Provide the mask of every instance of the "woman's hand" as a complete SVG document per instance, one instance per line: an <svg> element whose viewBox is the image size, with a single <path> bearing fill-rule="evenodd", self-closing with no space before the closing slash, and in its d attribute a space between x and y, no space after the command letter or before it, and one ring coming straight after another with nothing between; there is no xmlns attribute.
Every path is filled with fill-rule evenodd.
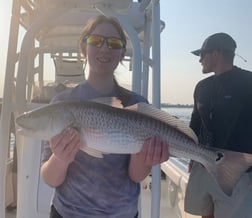
<svg viewBox="0 0 252 218"><path fill-rule="evenodd" d="M144 142L143 146L140 152L136 154L132 154L131 157L128 171L129 175L129 176L133 181L138 182L142 181L150 172L153 165L159 164L169 159L169 155L168 146L169 145L164 142L158 137L152 137Z"/></svg>
<svg viewBox="0 0 252 218"><path fill-rule="evenodd" d="M143 160L143 163L147 166L151 166L162 163L163 162L168 160L169 156L168 145L162 141L159 137L152 137L144 142L143 146L140 152L136 154L139 158Z"/></svg>
<svg viewBox="0 0 252 218"><path fill-rule="evenodd" d="M74 161L75 156L77 153L80 147L81 142L80 139L79 133L74 129L65 129L59 134L53 137L50 141L50 147L53 153L49 159L49 160L43 163L41 169L41 173L45 182L49 185L53 187L56 187L62 184L65 180L69 164Z"/></svg>
<svg viewBox="0 0 252 218"><path fill-rule="evenodd" d="M54 156L61 161L67 164L71 163L74 159L80 147L81 142L80 141L80 137L78 131L74 129L73 129L68 128L64 130L59 134L53 137L50 141L50 147Z"/></svg>

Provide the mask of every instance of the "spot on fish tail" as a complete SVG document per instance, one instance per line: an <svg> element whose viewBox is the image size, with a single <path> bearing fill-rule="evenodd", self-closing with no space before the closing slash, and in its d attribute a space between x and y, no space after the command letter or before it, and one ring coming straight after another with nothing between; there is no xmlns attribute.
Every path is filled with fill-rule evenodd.
<svg viewBox="0 0 252 218"><path fill-rule="evenodd" d="M224 158L224 154L220 152L218 152L217 155L217 157L215 161L218 162L219 162Z"/></svg>

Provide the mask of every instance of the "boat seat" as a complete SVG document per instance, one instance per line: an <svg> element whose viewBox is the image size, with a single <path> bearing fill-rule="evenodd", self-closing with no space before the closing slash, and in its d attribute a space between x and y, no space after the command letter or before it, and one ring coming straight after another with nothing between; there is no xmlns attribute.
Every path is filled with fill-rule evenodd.
<svg viewBox="0 0 252 218"><path fill-rule="evenodd" d="M66 57L61 54L59 55L52 55L55 67L55 80L54 82L50 82L46 84L41 88L38 87L38 85L34 85L33 90L33 97L32 102L35 103L49 103L52 98L59 93L67 89L70 89L81 83L85 81L84 64L83 60L80 57L76 56L69 55Z"/></svg>
<svg viewBox="0 0 252 218"><path fill-rule="evenodd" d="M65 57L60 55L58 56L52 56L54 62L55 68L55 83L59 84L60 83L65 84L70 83L74 83L78 84L84 81L85 81L84 64L83 60L79 57L75 57L71 56L69 57Z"/></svg>

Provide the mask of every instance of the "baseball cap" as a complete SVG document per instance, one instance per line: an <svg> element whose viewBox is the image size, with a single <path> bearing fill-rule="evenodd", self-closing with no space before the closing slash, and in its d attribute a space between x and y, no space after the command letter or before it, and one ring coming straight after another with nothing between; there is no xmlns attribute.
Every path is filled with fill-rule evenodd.
<svg viewBox="0 0 252 218"><path fill-rule="evenodd" d="M236 43L234 39L229 35L225 33L216 33L206 38L201 48L191 52L193 54L197 56L200 56L201 53L205 51L217 50L224 51L229 51L234 53L236 48Z"/></svg>

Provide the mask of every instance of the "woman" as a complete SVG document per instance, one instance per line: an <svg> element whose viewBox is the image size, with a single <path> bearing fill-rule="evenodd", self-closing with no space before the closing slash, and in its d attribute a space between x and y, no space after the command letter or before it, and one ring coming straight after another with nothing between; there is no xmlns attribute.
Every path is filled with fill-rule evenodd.
<svg viewBox="0 0 252 218"><path fill-rule="evenodd" d="M143 148L138 154L131 155L113 154L105 155L102 159L93 157L80 150L80 137L78 132L73 129L67 129L51 139L50 143L45 143L41 173L46 183L55 188L55 193L53 198L50 217L54 218L59 217L70 218L101 217L126 218L137 217L137 210L140 187L139 182L145 178L150 172L151 166L162 162L168 160L168 150L167 145L160 141L160 139L155 137L148 140L144 143ZM80 38L80 45L81 51L89 66L89 74L86 82L69 91L63 92L54 98L54 101L63 101L84 100L102 97L116 96L121 100L124 106L130 105L139 102L148 102L143 97L121 87L117 83L114 77L114 72L119 63L124 57L126 49L126 37L120 25L114 18L110 18L103 16L98 16L89 20L86 25Z"/></svg>

